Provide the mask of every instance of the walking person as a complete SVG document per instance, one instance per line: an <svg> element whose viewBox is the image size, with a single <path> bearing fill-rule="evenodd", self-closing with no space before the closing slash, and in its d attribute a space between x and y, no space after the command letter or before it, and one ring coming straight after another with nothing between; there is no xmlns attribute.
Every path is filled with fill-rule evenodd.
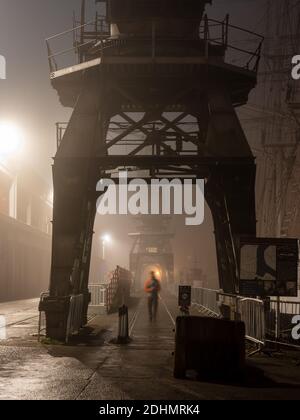
<svg viewBox="0 0 300 420"><path fill-rule="evenodd" d="M149 278L145 283L144 289L148 296L148 304L149 318L150 322L155 321L156 321L158 307L158 303L159 293L161 289L161 286L159 281L156 277L154 271L152 271Z"/></svg>

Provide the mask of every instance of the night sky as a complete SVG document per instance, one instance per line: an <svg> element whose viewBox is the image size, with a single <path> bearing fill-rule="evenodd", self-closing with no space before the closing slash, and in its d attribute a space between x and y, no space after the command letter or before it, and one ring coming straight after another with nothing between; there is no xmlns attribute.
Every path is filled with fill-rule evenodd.
<svg viewBox="0 0 300 420"><path fill-rule="evenodd" d="M32 167L51 183L51 159L55 152L55 122L68 120L71 110L62 108L58 100L57 94L51 87L49 80L49 73L45 41L47 37L71 28L73 10L79 11L80 0L0 0L0 54L5 56L7 61L7 81L0 80L0 121L11 121L18 125L24 133L25 143L25 158ZM195 249L205 272L212 278L216 277L215 256L212 228L209 211L206 211L206 224L197 228L187 228L181 222L176 224L177 235L174 245L178 268L187 264L189 256L193 256ZM208 6L207 11L210 17L223 18L226 13L230 13L232 23L258 31L263 17L265 1L261 0L215 0L213 6ZM113 220L110 231L115 239L112 245L113 249L109 250L109 261L111 266L115 264L127 265L129 253L127 234L132 229L128 227L128 219L115 218L103 218L97 224L97 234L104 231L106 226ZM90 0L91 8L94 0Z"/></svg>

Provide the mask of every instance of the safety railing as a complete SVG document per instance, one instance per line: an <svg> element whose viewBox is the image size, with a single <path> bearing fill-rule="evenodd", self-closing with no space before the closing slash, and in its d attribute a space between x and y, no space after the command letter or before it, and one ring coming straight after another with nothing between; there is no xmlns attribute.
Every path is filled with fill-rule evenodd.
<svg viewBox="0 0 300 420"><path fill-rule="evenodd" d="M38 330L38 342L39 340L40 342L42 334L44 337L46 334L46 319L45 312L40 310L39 311ZM40 297L40 305L42 304L45 298L49 297L49 292L44 292L46 293L42 293ZM43 333L44 331L44 335Z"/></svg>
<svg viewBox="0 0 300 420"><path fill-rule="evenodd" d="M90 306L101 307L105 307L106 305L107 300L106 295L108 285L106 284L91 284L90 283L89 288L91 295L91 299Z"/></svg>
<svg viewBox="0 0 300 420"><path fill-rule="evenodd" d="M282 298L278 299L272 299L270 303L270 309L267 314L266 325L266 334L269 341L273 341L273 340L277 343L284 345L291 345L300 347L300 342L295 342L292 337L292 331L294 327L293 320L294 316L300 315L300 301L289 300L285 300Z"/></svg>
<svg viewBox="0 0 300 420"><path fill-rule="evenodd" d="M104 284L90 284L89 286L89 290L91 294L91 301L89 307L93 310L100 314L104 314L108 312L107 301L107 294L108 284L106 283Z"/></svg>
<svg viewBox="0 0 300 420"><path fill-rule="evenodd" d="M82 326L82 318L84 302L84 295L75 295L70 297L69 313L67 323L66 339L66 343L68 343L69 339L73 334L77 334L81 328Z"/></svg>
<svg viewBox="0 0 300 420"><path fill-rule="evenodd" d="M192 291L192 303L202 308L208 316L223 317L235 320L240 320L244 322L246 331L246 338L255 343L263 345L265 342L265 328L264 305L263 301L256 299L250 299L234 295L226 294L216 290L208 289L194 288Z"/></svg>
<svg viewBox="0 0 300 420"><path fill-rule="evenodd" d="M284 300L280 299L279 304L280 312L281 314L292 315L300 315L300 301ZM277 301L275 300L271 300L271 310L276 310L277 306Z"/></svg>
<svg viewBox="0 0 300 420"><path fill-rule="evenodd" d="M218 295L218 304L220 308L221 316L221 317L230 319L235 320L239 318L238 311L238 301L239 297L237 295L227 294L220 292Z"/></svg>
<svg viewBox="0 0 300 420"><path fill-rule="evenodd" d="M66 329L66 343L68 343L70 337L74 334L78 333L82 326L82 317L84 306L84 295L74 295L70 297L69 310ZM46 316L44 310L39 310L38 333L38 341L40 341L42 336L46 336ZM49 297L49 292L41 293L40 303L39 307L43 307L43 300ZM42 333L45 332L45 334Z"/></svg>
<svg viewBox="0 0 300 420"><path fill-rule="evenodd" d="M258 299L254 299L241 296L226 294L215 290L194 288L192 292L192 302L205 310L205 313L212 316L218 316L228 318L234 320L240 320L245 323L246 333L246 338L251 341L261 346L265 345L268 342L273 342L279 345L289 345L300 348L300 342L295 342L292 337L292 331L294 327L293 320L295 316L300 315L300 301L287 300L281 299L277 300L273 299L269 302Z"/></svg>
<svg viewBox="0 0 300 420"><path fill-rule="evenodd" d="M258 344L264 345L266 337L265 332L265 314L264 303L262 300L246 298L238 298L237 303L238 303L237 312L240 316L240 319L245 323L246 335L247 339L254 342Z"/></svg>
<svg viewBox="0 0 300 420"><path fill-rule="evenodd" d="M107 312L110 313L114 306L114 302L118 292L119 284L119 276L118 267L117 269L110 273L109 274L109 279L106 294L106 300Z"/></svg>
<svg viewBox="0 0 300 420"><path fill-rule="evenodd" d="M205 54L209 57L209 50L212 45L218 46L223 49L224 53L225 62L239 66L255 72L257 72L259 66L264 38L262 35L256 33L234 25L229 24L229 15L226 15L225 19L220 21L213 19L209 19L205 14L200 26L200 36L205 42Z"/></svg>
<svg viewBox="0 0 300 420"><path fill-rule="evenodd" d="M91 293L91 300L90 307L95 309L99 309L99 313L109 313L119 305L121 305L127 302L130 295L131 281L131 275L129 271L118 266L115 270L108 274L108 279L106 283L100 284L90 284L89 289Z"/></svg>
<svg viewBox="0 0 300 420"><path fill-rule="evenodd" d="M119 39L114 39L110 38L110 28L106 21L105 17L97 17L97 19L71 29L46 39L49 65L51 73L61 69L69 67L87 61L91 50L96 47L97 56L101 57L107 48L115 47L116 49L120 48L128 42L143 43L142 47L143 55L151 57L152 60L161 55L160 50L165 52L165 48L159 48L170 41L177 42L181 40L171 38L163 37L155 31L156 21L152 21L152 35L147 38L143 38L139 36L124 37ZM225 62L257 72L260 60L264 37L254 32L229 24L229 18L228 16L223 20L208 19L205 15L200 24L199 33L199 37L203 44L203 49L199 51L199 56L208 57L215 54L213 46L221 47L219 54L224 56ZM181 41L189 41L187 38Z"/></svg>
<svg viewBox="0 0 300 420"><path fill-rule="evenodd" d="M77 26L73 25L73 28L50 37L45 40L47 48L50 71L54 72L60 69L81 63L83 60L83 56L85 51L95 45L102 40L108 38L110 34L109 26L104 17L98 16L97 18L82 25Z"/></svg>
<svg viewBox="0 0 300 420"><path fill-rule="evenodd" d="M219 303L218 300L219 293L216 290L200 288L193 288L192 291L192 304L201 308L202 309L206 310L208 312L213 316L217 317L221 316Z"/></svg>

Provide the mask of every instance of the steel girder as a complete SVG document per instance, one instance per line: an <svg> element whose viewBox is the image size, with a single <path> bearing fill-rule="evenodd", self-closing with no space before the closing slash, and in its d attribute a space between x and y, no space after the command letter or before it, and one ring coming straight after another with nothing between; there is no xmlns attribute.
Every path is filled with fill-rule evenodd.
<svg viewBox="0 0 300 420"><path fill-rule="evenodd" d="M254 196L255 162L233 106L230 93L225 83L206 80L193 90L190 84L181 81L180 87L174 86L173 90L168 86L166 90L159 84L160 95L151 100L151 88L144 102L131 90L130 85L114 81L105 73L92 70L86 72L82 90L78 98L70 121L55 158L53 168L54 190L53 247L50 288L50 296L44 303L47 321L47 335L60 340L65 337L68 321L70 296L80 294L85 295L85 303L82 312L82 324L86 323L86 316L89 299L88 278L97 195L96 190L97 181L102 177L121 167L136 170L147 170L151 176L173 175L203 177L207 179L207 200L212 212L215 228L220 285L228 293L237 293L237 264L235 238L241 235L256 235L255 200ZM139 130L138 143L127 154L122 143ZM196 134L184 130L179 124L187 117L195 118ZM120 132L113 136L109 135L112 119L121 116ZM173 103L179 104L180 115L170 120L165 113ZM139 110L145 109L140 119L134 118L127 109L134 109L135 103ZM126 101L126 111L121 108ZM159 122L160 128L152 127Z"/></svg>

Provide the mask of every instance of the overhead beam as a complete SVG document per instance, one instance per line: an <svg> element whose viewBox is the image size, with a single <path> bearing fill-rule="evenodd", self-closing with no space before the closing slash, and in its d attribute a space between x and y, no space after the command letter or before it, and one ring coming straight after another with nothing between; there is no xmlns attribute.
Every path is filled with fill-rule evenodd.
<svg viewBox="0 0 300 420"><path fill-rule="evenodd" d="M186 167L187 170L193 167L196 171L202 169L211 169L224 166L236 166L236 167L248 165L252 165L255 161L255 157L228 157L226 158L193 156L189 155L160 156L142 155L133 156L123 155L110 155L106 156L101 156L88 159L91 165L99 166L102 171L120 168L133 167L143 169L155 168L163 170L169 167L173 169L177 166L180 168ZM68 161L74 161L74 158L63 157L65 158L54 159L57 160L64 161L67 166Z"/></svg>

